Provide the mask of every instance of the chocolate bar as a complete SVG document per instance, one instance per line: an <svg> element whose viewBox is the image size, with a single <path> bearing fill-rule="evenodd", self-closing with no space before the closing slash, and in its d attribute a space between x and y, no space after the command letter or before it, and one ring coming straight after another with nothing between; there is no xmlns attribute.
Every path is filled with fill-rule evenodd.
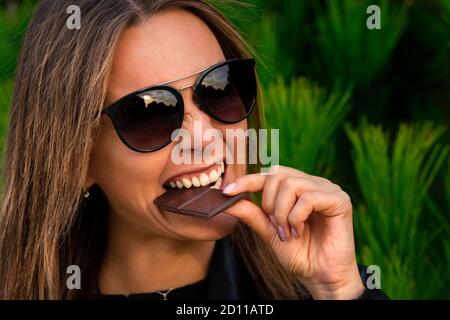
<svg viewBox="0 0 450 320"><path fill-rule="evenodd" d="M246 193L241 193L234 196L227 196L219 189L211 188L208 186L199 187L175 189L170 189L155 199L154 201L160 208L176 213L194 216L207 219L211 218L221 212L225 210L241 199L245 197Z"/></svg>

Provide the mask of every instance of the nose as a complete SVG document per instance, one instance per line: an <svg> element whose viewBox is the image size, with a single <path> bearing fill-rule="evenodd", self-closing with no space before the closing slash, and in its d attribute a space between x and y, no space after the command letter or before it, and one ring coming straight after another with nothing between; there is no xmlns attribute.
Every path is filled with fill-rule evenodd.
<svg viewBox="0 0 450 320"><path fill-rule="evenodd" d="M217 134L221 135L220 130L214 127L212 118L205 112L201 109L191 87L180 89L184 103L184 117L182 127L190 132L191 142L191 150L184 150L182 151L201 152L211 143L210 139L212 131L210 130L216 131ZM206 131L210 131L209 133L205 135Z"/></svg>

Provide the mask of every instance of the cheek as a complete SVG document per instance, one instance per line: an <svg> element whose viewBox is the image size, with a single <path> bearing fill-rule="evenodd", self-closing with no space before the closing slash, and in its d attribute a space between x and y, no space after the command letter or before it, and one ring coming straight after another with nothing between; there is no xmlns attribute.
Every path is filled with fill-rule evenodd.
<svg viewBox="0 0 450 320"><path fill-rule="evenodd" d="M136 152L125 146L111 127L106 127L102 132L91 156L91 171L95 181L105 194L110 204L116 212L127 211L140 211L146 207L157 194L161 193L162 186L161 179L161 174L170 155L165 152L141 153Z"/></svg>
<svg viewBox="0 0 450 320"><path fill-rule="evenodd" d="M233 135L234 138L232 142L226 141L226 137L224 143L225 143L227 150L228 148L227 152L231 152L233 160L233 163L228 163L228 170L232 171L232 178L236 179L236 178L246 174L247 169L248 151L247 139L242 137L239 138L235 135ZM235 124L220 125L218 128L222 133L225 138L226 136L226 130L233 130L233 132L246 132L248 128L247 119Z"/></svg>

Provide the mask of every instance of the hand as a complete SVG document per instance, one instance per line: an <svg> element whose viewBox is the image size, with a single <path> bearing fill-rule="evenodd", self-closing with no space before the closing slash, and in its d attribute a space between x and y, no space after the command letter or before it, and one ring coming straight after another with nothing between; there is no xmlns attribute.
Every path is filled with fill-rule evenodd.
<svg viewBox="0 0 450 320"><path fill-rule="evenodd" d="M363 293L364 286L360 277L356 261L352 219L352 204L349 196L337 185L324 178L313 176L289 167L273 166L268 175L258 174L250 174L241 177L225 188L224 194L233 195L243 192L262 192L261 208L250 201L241 200L224 212L236 217L255 231L274 251L282 266L302 283L314 299L355 299Z"/></svg>

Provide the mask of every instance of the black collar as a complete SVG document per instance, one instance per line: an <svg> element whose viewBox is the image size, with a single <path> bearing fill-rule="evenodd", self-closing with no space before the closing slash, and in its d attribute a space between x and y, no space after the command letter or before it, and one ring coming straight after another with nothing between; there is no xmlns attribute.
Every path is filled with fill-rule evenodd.
<svg viewBox="0 0 450 320"><path fill-rule="evenodd" d="M230 236L225 237L216 241L210 267L209 275L208 300L231 300L254 299L259 299L255 285L250 275L244 265L243 261L235 247L234 247Z"/></svg>

